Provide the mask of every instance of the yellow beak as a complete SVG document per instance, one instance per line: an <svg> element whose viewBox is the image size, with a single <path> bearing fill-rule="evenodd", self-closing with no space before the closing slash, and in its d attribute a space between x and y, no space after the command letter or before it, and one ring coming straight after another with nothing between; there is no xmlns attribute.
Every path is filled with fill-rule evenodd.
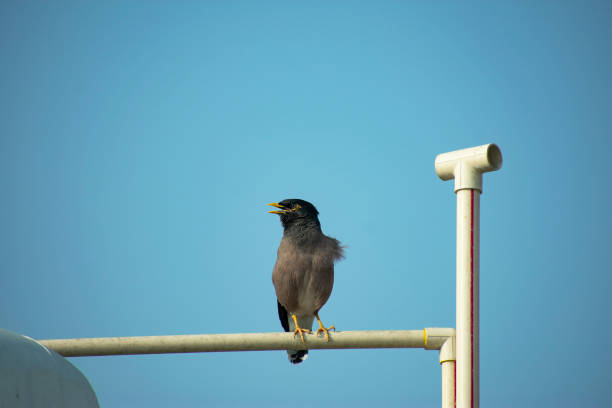
<svg viewBox="0 0 612 408"><path fill-rule="evenodd" d="M271 206L282 209L280 210L282 211L275 210L269 211L269 213L276 214L282 214L288 211L283 206L278 203L270 203L269 206Z"/></svg>

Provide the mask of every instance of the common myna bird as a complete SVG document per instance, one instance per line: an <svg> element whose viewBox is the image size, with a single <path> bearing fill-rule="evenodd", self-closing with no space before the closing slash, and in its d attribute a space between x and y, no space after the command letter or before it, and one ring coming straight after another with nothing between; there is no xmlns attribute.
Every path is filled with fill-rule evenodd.
<svg viewBox="0 0 612 408"><path fill-rule="evenodd" d="M343 249L338 240L324 235L318 217L318 210L310 203L300 199L287 199L277 203L268 204L279 209L268 212L279 215L284 231L278 250L277 259L273 271L272 278L276 293L279 318L283 327L286 332L294 331L294 335L299 335L303 344L305 344L303 333L311 333L314 317L320 325L316 335L323 333L329 342L329 330L335 330L334 326L326 328L320 320L318 313L328 299L332 291L334 276L334 262L343 258ZM291 363L298 364L307 358L308 349L287 351Z"/></svg>

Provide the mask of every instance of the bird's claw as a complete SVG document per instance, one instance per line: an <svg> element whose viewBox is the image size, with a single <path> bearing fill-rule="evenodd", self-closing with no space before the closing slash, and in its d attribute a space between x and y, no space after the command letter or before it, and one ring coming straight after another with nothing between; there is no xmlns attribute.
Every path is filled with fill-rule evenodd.
<svg viewBox="0 0 612 408"><path fill-rule="evenodd" d="M312 331L308 329L299 328L299 327L295 329L294 333L294 337L299 334L300 337L303 344L305 344L305 340L303 334L303 333L312 334Z"/></svg>
<svg viewBox="0 0 612 408"><path fill-rule="evenodd" d="M316 331L317 336L322 332L324 333L325 337L328 342L330 341L329 331L332 330L335 332L336 330L335 326L330 326L328 329L322 326Z"/></svg>

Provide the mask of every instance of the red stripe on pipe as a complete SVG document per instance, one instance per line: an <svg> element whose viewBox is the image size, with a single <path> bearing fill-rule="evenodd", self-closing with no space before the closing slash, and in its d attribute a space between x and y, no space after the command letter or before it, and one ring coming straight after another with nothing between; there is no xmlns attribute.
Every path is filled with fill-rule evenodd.
<svg viewBox="0 0 612 408"><path fill-rule="evenodd" d="M470 324L471 346L470 360L471 366L471 407L474 408L474 295L473 290L474 268L474 190L471 188L471 208L470 231L470 307Z"/></svg>

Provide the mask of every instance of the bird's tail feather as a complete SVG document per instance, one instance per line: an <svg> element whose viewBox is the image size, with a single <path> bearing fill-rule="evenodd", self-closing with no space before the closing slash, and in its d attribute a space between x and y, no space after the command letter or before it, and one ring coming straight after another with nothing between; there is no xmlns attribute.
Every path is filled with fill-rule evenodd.
<svg viewBox="0 0 612 408"><path fill-rule="evenodd" d="M307 359L308 355L308 350L287 350L288 357L290 362L293 364L298 364L302 362Z"/></svg>

